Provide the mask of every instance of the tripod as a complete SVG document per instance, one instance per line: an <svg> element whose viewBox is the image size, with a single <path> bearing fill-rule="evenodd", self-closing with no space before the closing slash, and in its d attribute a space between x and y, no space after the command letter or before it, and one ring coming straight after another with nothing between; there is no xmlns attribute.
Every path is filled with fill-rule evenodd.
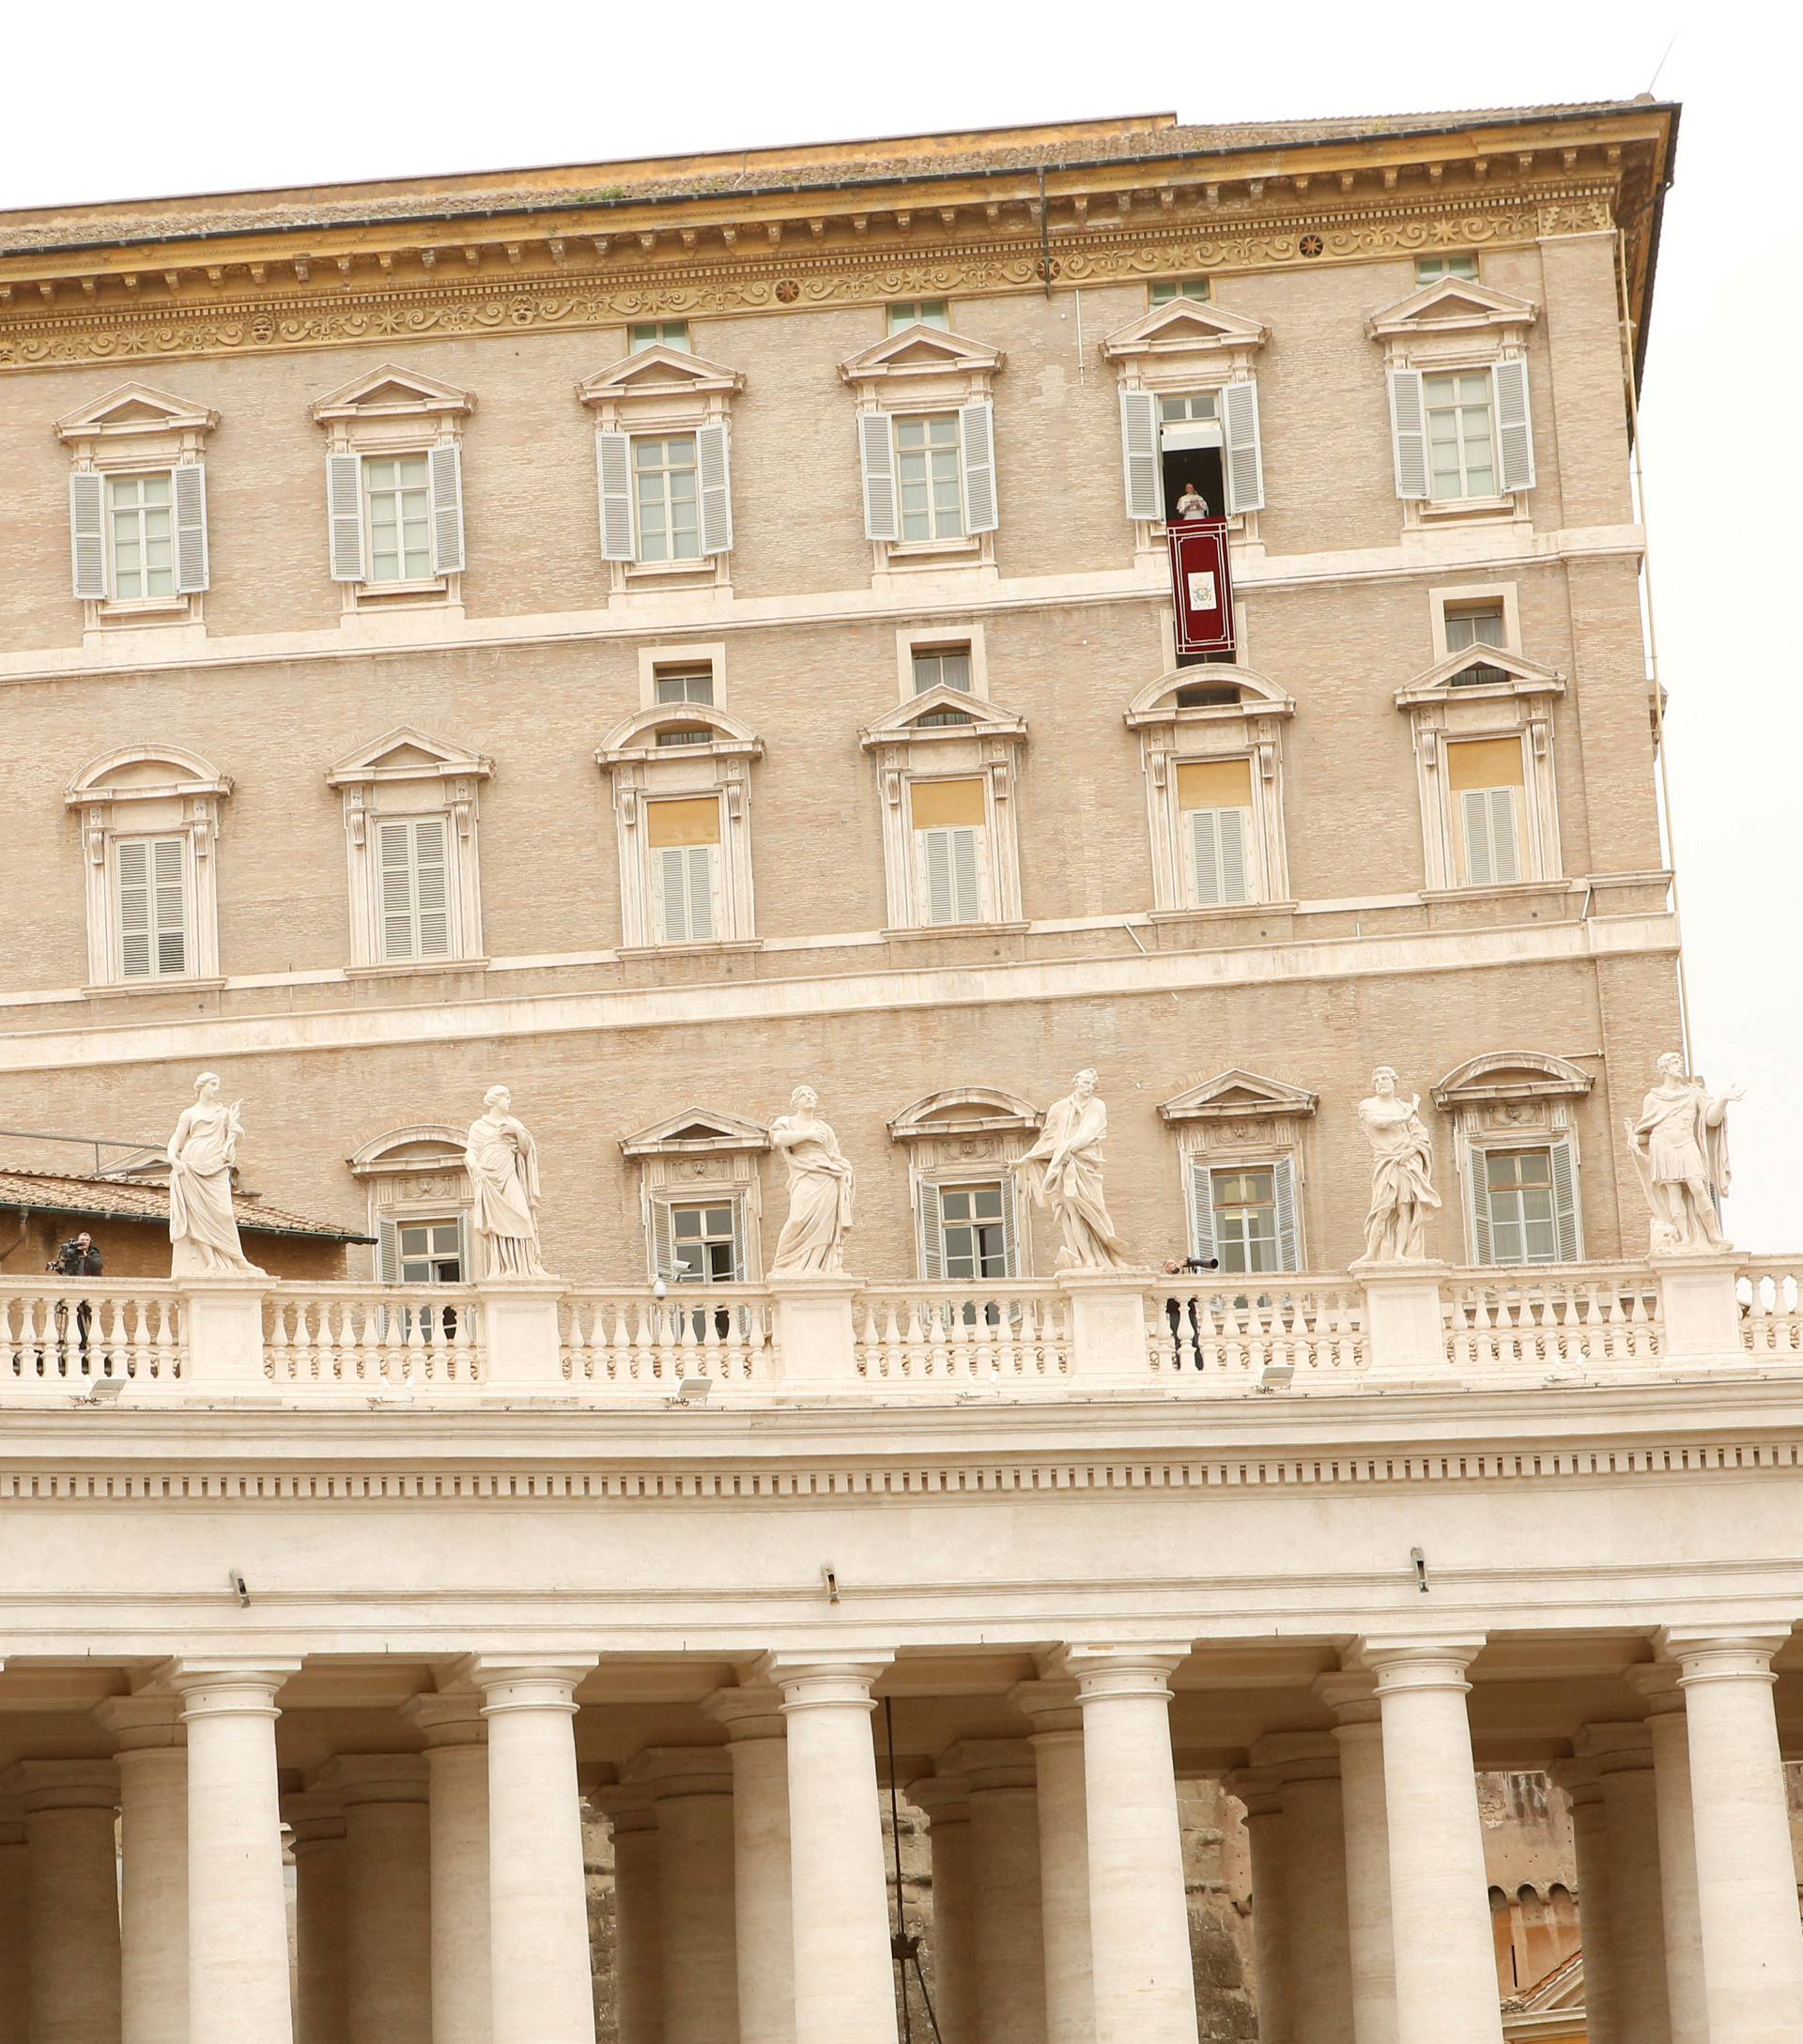
<svg viewBox="0 0 1803 2044"><path fill-rule="evenodd" d="M911 1968L934 2044L941 2044L940 2031L919 1958L920 1937L906 1930L903 1911L892 1698L886 1698L884 1703L887 1750L895 1925L889 1944L896 1970L902 2044L912 2044L914 2039L907 1972Z"/></svg>

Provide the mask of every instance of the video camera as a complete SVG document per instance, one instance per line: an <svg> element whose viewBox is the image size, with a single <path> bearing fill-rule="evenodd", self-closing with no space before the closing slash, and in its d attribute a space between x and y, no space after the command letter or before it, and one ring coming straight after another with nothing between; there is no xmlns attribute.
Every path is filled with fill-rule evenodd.
<svg viewBox="0 0 1803 2044"><path fill-rule="evenodd" d="M85 1253L80 1246L79 1238L70 1238L59 1247L54 1257L46 1267L48 1273L65 1276L82 1275Z"/></svg>

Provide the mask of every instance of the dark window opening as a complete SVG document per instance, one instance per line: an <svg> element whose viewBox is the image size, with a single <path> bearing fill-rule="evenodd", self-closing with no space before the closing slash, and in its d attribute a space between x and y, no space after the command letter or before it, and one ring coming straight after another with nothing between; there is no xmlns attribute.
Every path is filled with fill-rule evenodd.
<svg viewBox="0 0 1803 2044"><path fill-rule="evenodd" d="M1237 685L1209 684L1184 684L1175 691L1175 704L1179 709L1224 706L1237 706L1241 701L1241 692ZM1225 659L1231 656L1223 654L1207 656Z"/></svg>
<svg viewBox="0 0 1803 2044"><path fill-rule="evenodd" d="M1178 505L1192 484L1208 504L1210 517L1225 517L1225 484L1220 447L1161 449L1161 464L1163 502L1167 520L1178 517Z"/></svg>

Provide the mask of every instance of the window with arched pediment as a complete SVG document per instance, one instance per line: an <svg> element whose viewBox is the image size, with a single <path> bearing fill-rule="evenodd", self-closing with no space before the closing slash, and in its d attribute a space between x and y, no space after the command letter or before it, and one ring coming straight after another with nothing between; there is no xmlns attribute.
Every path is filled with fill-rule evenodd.
<svg viewBox="0 0 1803 2044"><path fill-rule="evenodd" d="M219 972L217 858L221 806L233 784L202 756L183 748L143 744L121 747L91 762L68 785L64 803L80 818L85 882L89 992L217 981Z"/></svg>
<svg viewBox="0 0 1803 2044"><path fill-rule="evenodd" d="M464 1159L465 1132L453 1125L424 1122L389 1130L361 1146L348 1160L352 1174L366 1189L369 1234L376 1237L372 1273L378 1283L441 1286L468 1283L472 1277L469 1179Z"/></svg>
<svg viewBox="0 0 1803 2044"><path fill-rule="evenodd" d="M907 1152L919 1276L926 1281L981 1281L1031 1275L1031 1243L1017 1165L1035 1140L1044 1117L1028 1101L991 1086L945 1088L916 1100L887 1123L891 1140Z"/></svg>
<svg viewBox="0 0 1803 2044"><path fill-rule="evenodd" d="M1456 1167L1460 1188L1468 1260L1474 1266L1514 1266L1581 1262L1585 1249L1577 1105L1593 1090L1593 1076L1569 1059L1536 1051L1501 1051L1472 1057L1445 1075L1432 1090L1436 1106L1452 1119Z"/></svg>

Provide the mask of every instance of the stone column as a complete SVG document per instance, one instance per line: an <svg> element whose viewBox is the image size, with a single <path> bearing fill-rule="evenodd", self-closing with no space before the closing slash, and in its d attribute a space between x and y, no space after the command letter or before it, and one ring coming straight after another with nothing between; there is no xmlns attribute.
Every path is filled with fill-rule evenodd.
<svg viewBox="0 0 1803 2044"><path fill-rule="evenodd" d="M292 2044L288 1944L275 1744L276 1694L300 1663L175 1663L167 1679L182 1699L188 1760L188 1912L190 2040L195 2044Z"/></svg>
<svg viewBox="0 0 1803 2044"><path fill-rule="evenodd" d="M1182 1854L1170 1734L1168 1677L1189 1651L1186 1642L1125 1649L1068 1646L1059 1652L1056 1671L1076 1679L1083 1717L1096 2044L1194 2044L1196 2019Z"/></svg>
<svg viewBox="0 0 1803 2044"><path fill-rule="evenodd" d="M282 1799L282 1815L290 1831L296 1876L295 1920L296 1967L295 2019L297 2044L348 2044L348 1978L346 1951L347 1923L346 1824L342 1806L333 1795L299 1793Z"/></svg>
<svg viewBox="0 0 1803 2044"><path fill-rule="evenodd" d="M787 1758L779 1693L770 1687L753 1686L717 1691L703 1707L729 1729L733 1837L733 1898L739 2044L789 2044L794 2033L794 1971Z"/></svg>
<svg viewBox="0 0 1803 2044"><path fill-rule="evenodd" d="M1227 1785L1245 1808L1250 1865L1257 2032L1259 2044L1296 2044L1289 1984L1289 1929L1287 1908L1287 1830L1281 1787L1265 1774L1255 1772L1230 1775Z"/></svg>
<svg viewBox="0 0 1803 2044"><path fill-rule="evenodd" d="M648 1748L624 1770L628 1782L649 1790L658 1833L661 1868L662 2006L665 2044L736 2044L738 2017L735 1913L733 1775L728 1750L719 1747Z"/></svg>
<svg viewBox="0 0 1803 2044"><path fill-rule="evenodd" d="M0 2036L17 2039L23 2044L27 2036L29 1985L28 1902L29 1870L23 1799L17 1792L0 1792Z"/></svg>
<svg viewBox="0 0 1803 2044"><path fill-rule="evenodd" d="M963 1778L968 1789L979 2030L984 2044L1046 2044L1045 1976L1036 1769L1034 1752L1025 1740L971 1740L958 1743L942 1757L947 1771Z"/></svg>
<svg viewBox="0 0 1803 2044"><path fill-rule="evenodd" d="M486 1729L482 1714L482 1692L472 1688L415 1696L405 1713L420 1727L425 1738L429 1816L429 1888L432 2044L490 2044L492 2030L488 1898L489 1863Z"/></svg>
<svg viewBox="0 0 1803 2044"><path fill-rule="evenodd" d="M609 1819L614 1854L615 1944L615 2014L620 2044L663 2044L661 1932L661 1887L659 1839L647 1790L615 1785L594 1791L590 1800Z"/></svg>
<svg viewBox="0 0 1803 2044"><path fill-rule="evenodd" d="M872 1684L888 1662L884 1654L838 1659L777 1654L766 1657L759 1671L782 1687L787 1729L794 1958L795 2044L896 2044L897 2025L873 1741L871 1735Z"/></svg>
<svg viewBox="0 0 1803 2044"><path fill-rule="evenodd" d="M115 1763L101 1760L25 1760L8 1771L0 1789L22 1795L30 1878L26 1900L27 1989L25 2034L37 2044L118 2044L121 2035L120 1952L114 1827L118 1792Z"/></svg>
<svg viewBox="0 0 1803 2044"><path fill-rule="evenodd" d="M908 1784L907 1798L928 1817L932 1891L932 1992L939 2044L979 2044L973 1864L970 1846L970 1814L966 1785L957 1776L937 1775Z"/></svg>
<svg viewBox="0 0 1803 2044"><path fill-rule="evenodd" d="M1027 1741L1034 1754L1037 1776L1041 1913L1044 1959L1046 2044L1094 2044L1095 2017L1090 1930L1082 1714L1073 1680L1019 1683L1009 1698L1035 1727Z"/></svg>
<svg viewBox="0 0 1803 2044"><path fill-rule="evenodd" d="M1621 2026L1619 1981L1611 1881L1613 1859L1608 1838L1608 1818L1599 1774L1592 1762L1580 1760L1555 1765L1552 1776L1568 1797L1577 1869L1579 1923L1583 1958L1587 2044L1628 2044Z"/></svg>
<svg viewBox="0 0 1803 2044"><path fill-rule="evenodd" d="M1687 1722L1676 1667L1657 1662L1627 1670L1628 1683L1646 1701L1655 1775L1667 1990L1672 2044L1709 2044L1691 1794Z"/></svg>
<svg viewBox="0 0 1803 2044"><path fill-rule="evenodd" d="M1771 1657L1788 1634L1713 1635L1686 1630L1664 1635L1663 1651L1678 1662L1686 1704L1709 2044L1795 2044L1799 2009L1803 2009L1803 1940L1772 1691Z"/></svg>
<svg viewBox="0 0 1803 2044"><path fill-rule="evenodd" d="M188 2044L188 1809L187 1760L179 1698L163 1693L108 1698L93 1714L115 1735L120 1788L121 2044Z"/></svg>
<svg viewBox="0 0 1803 2044"><path fill-rule="evenodd" d="M429 1806L425 1760L415 1754L338 1756L308 1780L308 1788L338 1796L344 1809L346 1836L347 1952L349 2044L432 2044Z"/></svg>
<svg viewBox="0 0 1803 2044"><path fill-rule="evenodd" d="M1314 1688L1335 1714L1334 1738L1339 1750L1353 2036L1358 2044L1396 2044L1395 1978L1390 1897L1389 1852L1381 1728L1374 1676L1351 1670L1319 1677Z"/></svg>
<svg viewBox="0 0 1803 2044"><path fill-rule="evenodd" d="M1366 1640L1359 1656L1377 1678L1381 1720L1395 1947L1398 2044L1501 2044L1501 2018L1483 1843L1466 1702L1465 1671L1480 1642Z"/></svg>
<svg viewBox="0 0 1803 2044"><path fill-rule="evenodd" d="M1639 1722L1612 1722L1583 1727L1575 1742L1576 1751L1597 1768L1604 1805L1610 1934L1620 2033L1634 2044L1671 2044L1656 1790L1650 1733Z"/></svg>
<svg viewBox="0 0 1803 2044"><path fill-rule="evenodd" d="M1308 2044L1354 2044L1344 1817L1338 1772L1338 1750L1330 1734L1281 1733L1259 1739L1250 1750L1254 1764L1281 1783L1287 1837L1285 1913L1290 1926L1306 1926L1306 1935L1292 1941L1289 1969L1289 2003L1294 2034Z"/></svg>
<svg viewBox="0 0 1803 2044"><path fill-rule="evenodd" d="M482 1691L488 1738L490 1965L493 2044L594 2044L594 2022L575 1732L576 1687L596 1656L561 1655L554 1658L473 1658L459 1671Z"/></svg>

